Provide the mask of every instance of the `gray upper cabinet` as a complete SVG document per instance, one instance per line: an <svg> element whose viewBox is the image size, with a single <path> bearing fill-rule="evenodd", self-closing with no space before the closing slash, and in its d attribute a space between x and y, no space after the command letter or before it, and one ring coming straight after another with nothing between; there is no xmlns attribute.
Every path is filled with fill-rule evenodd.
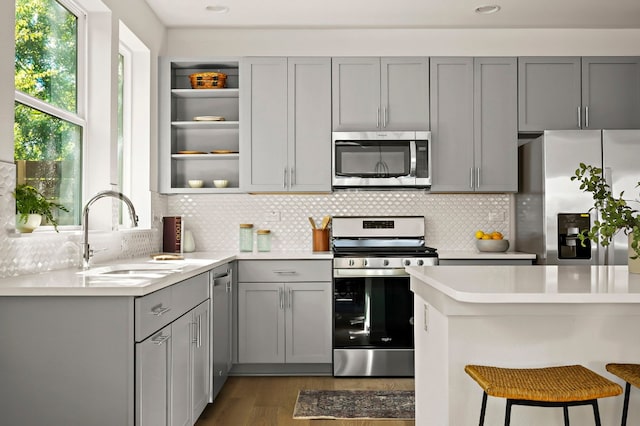
<svg viewBox="0 0 640 426"><path fill-rule="evenodd" d="M333 131L414 130L429 130L429 71L428 58L424 57L340 57L332 59L333 123Z"/></svg>
<svg viewBox="0 0 640 426"><path fill-rule="evenodd" d="M433 192L508 192L517 191L517 66L515 58L448 58L431 58L431 99L433 152Z"/></svg>
<svg viewBox="0 0 640 426"><path fill-rule="evenodd" d="M524 132L550 130L600 128L619 129L640 128L640 57L522 57L518 60L519 110L519 130Z"/></svg>
<svg viewBox="0 0 640 426"><path fill-rule="evenodd" d="M584 127L594 129L635 129L640 128L640 57L582 57L582 100L584 111Z"/></svg>
<svg viewBox="0 0 640 426"><path fill-rule="evenodd" d="M330 58L289 58L271 57L266 58L244 58L241 69L241 82L244 86L241 96L241 118L242 124L240 133L242 157L240 165L243 189L250 192L294 191L303 192L330 192L331 92Z"/></svg>

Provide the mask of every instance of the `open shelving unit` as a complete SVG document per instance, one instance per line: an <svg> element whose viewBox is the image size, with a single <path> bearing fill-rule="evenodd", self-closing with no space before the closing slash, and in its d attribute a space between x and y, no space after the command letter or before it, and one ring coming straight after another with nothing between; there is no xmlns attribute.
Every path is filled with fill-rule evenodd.
<svg viewBox="0 0 640 426"><path fill-rule="evenodd" d="M227 193L240 192L239 171L240 154L239 149L239 58L206 58L192 59L160 57L159 72L160 87L159 94L159 188L161 193ZM191 89L189 74L211 71L227 73L226 86L221 89ZM190 188L187 181L199 178L204 181L204 188ZM194 117L217 116L223 117L224 121L196 121ZM216 188L213 184L214 179L225 179L229 181L228 188ZM226 153L214 153L222 150Z"/></svg>

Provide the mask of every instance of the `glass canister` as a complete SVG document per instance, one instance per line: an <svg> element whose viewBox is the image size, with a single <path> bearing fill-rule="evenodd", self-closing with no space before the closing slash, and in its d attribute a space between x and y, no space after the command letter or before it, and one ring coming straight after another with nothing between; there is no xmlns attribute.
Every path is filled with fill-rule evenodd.
<svg viewBox="0 0 640 426"><path fill-rule="evenodd" d="M271 231L267 229L261 229L257 231L257 250L260 252L269 252L271 248Z"/></svg>
<svg viewBox="0 0 640 426"><path fill-rule="evenodd" d="M249 252L253 251L253 224L240 224L239 235L239 250L242 252Z"/></svg>

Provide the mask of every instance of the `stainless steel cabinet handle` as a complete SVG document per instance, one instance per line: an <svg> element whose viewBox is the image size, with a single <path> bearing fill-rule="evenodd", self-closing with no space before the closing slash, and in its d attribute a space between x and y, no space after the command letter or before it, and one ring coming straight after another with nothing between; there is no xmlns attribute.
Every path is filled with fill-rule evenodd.
<svg viewBox="0 0 640 426"><path fill-rule="evenodd" d="M470 181L469 185L470 189L472 189L474 188L474 184L473 173L474 172L473 168L474 167L470 168Z"/></svg>
<svg viewBox="0 0 640 426"><path fill-rule="evenodd" d="M273 273L280 275L296 275L298 271L294 270L273 270Z"/></svg>
<svg viewBox="0 0 640 426"><path fill-rule="evenodd" d="M161 345L165 343L170 337L170 335L160 335L152 338L152 343L156 345Z"/></svg>
<svg viewBox="0 0 640 426"><path fill-rule="evenodd" d="M292 307L292 289L290 288L288 288L288 308L291 309Z"/></svg>
<svg viewBox="0 0 640 426"><path fill-rule="evenodd" d="M287 169L285 166L283 173L283 188L286 188L287 186Z"/></svg>
<svg viewBox="0 0 640 426"><path fill-rule="evenodd" d="M278 289L280 308L281 310L284 309L284 293L282 288L280 288Z"/></svg>
<svg viewBox="0 0 640 426"><path fill-rule="evenodd" d="M587 106L585 106L585 127L588 128L589 126L589 107Z"/></svg>
<svg viewBox="0 0 640 426"><path fill-rule="evenodd" d="M481 184L480 175L480 167L476 168L476 188L479 188Z"/></svg>
<svg viewBox="0 0 640 426"><path fill-rule="evenodd" d="M295 177L294 173L293 168L289 168L289 181L291 186L293 186L295 184L294 181L294 177Z"/></svg>
<svg viewBox="0 0 640 426"><path fill-rule="evenodd" d="M387 122L387 107L384 107L383 110L383 127L386 128Z"/></svg>
<svg viewBox="0 0 640 426"><path fill-rule="evenodd" d="M577 127L580 128L582 127L581 120L581 107L577 107L577 123L578 123Z"/></svg>
<svg viewBox="0 0 640 426"><path fill-rule="evenodd" d="M191 340L191 343L197 344L195 345L198 346L198 323L196 318L196 322L193 322L191 323L193 336Z"/></svg>
<svg viewBox="0 0 640 426"><path fill-rule="evenodd" d="M163 308L162 305L163 304L161 304L152 308L150 313L155 316L160 316L171 310L171 308L167 307Z"/></svg>
<svg viewBox="0 0 640 426"><path fill-rule="evenodd" d="M202 316L200 315L198 315L197 320L197 348L200 348L202 343Z"/></svg>
<svg viewBox="0 0 640 426"><path fill-rule="evenodd" d="M379 128L380 126L380 107L378 107L377 110L377 122L376 127Z"/></svg>

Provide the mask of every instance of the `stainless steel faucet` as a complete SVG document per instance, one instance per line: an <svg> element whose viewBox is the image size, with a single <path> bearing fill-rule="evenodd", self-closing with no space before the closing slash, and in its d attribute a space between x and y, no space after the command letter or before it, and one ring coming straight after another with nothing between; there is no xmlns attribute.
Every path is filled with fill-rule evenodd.
<svg viewBox="0 0 640 426"><path fill-rule="evenodd" d="M88 240L88 232L89 228L88 223L89 213L89 209L92 204L101 198L110 197L118 199L127 205L131 221L134 227L138 227L138 217L135 211L135 209L130 199L120 192L109 190L98 192L98 193L89 200L86 204L83 211L83 220L82 224L83 228L83 239L82 243L83 253L83 269L89 268L90 264L90 260L93 255L93 251L90 247Z"/></svg>

